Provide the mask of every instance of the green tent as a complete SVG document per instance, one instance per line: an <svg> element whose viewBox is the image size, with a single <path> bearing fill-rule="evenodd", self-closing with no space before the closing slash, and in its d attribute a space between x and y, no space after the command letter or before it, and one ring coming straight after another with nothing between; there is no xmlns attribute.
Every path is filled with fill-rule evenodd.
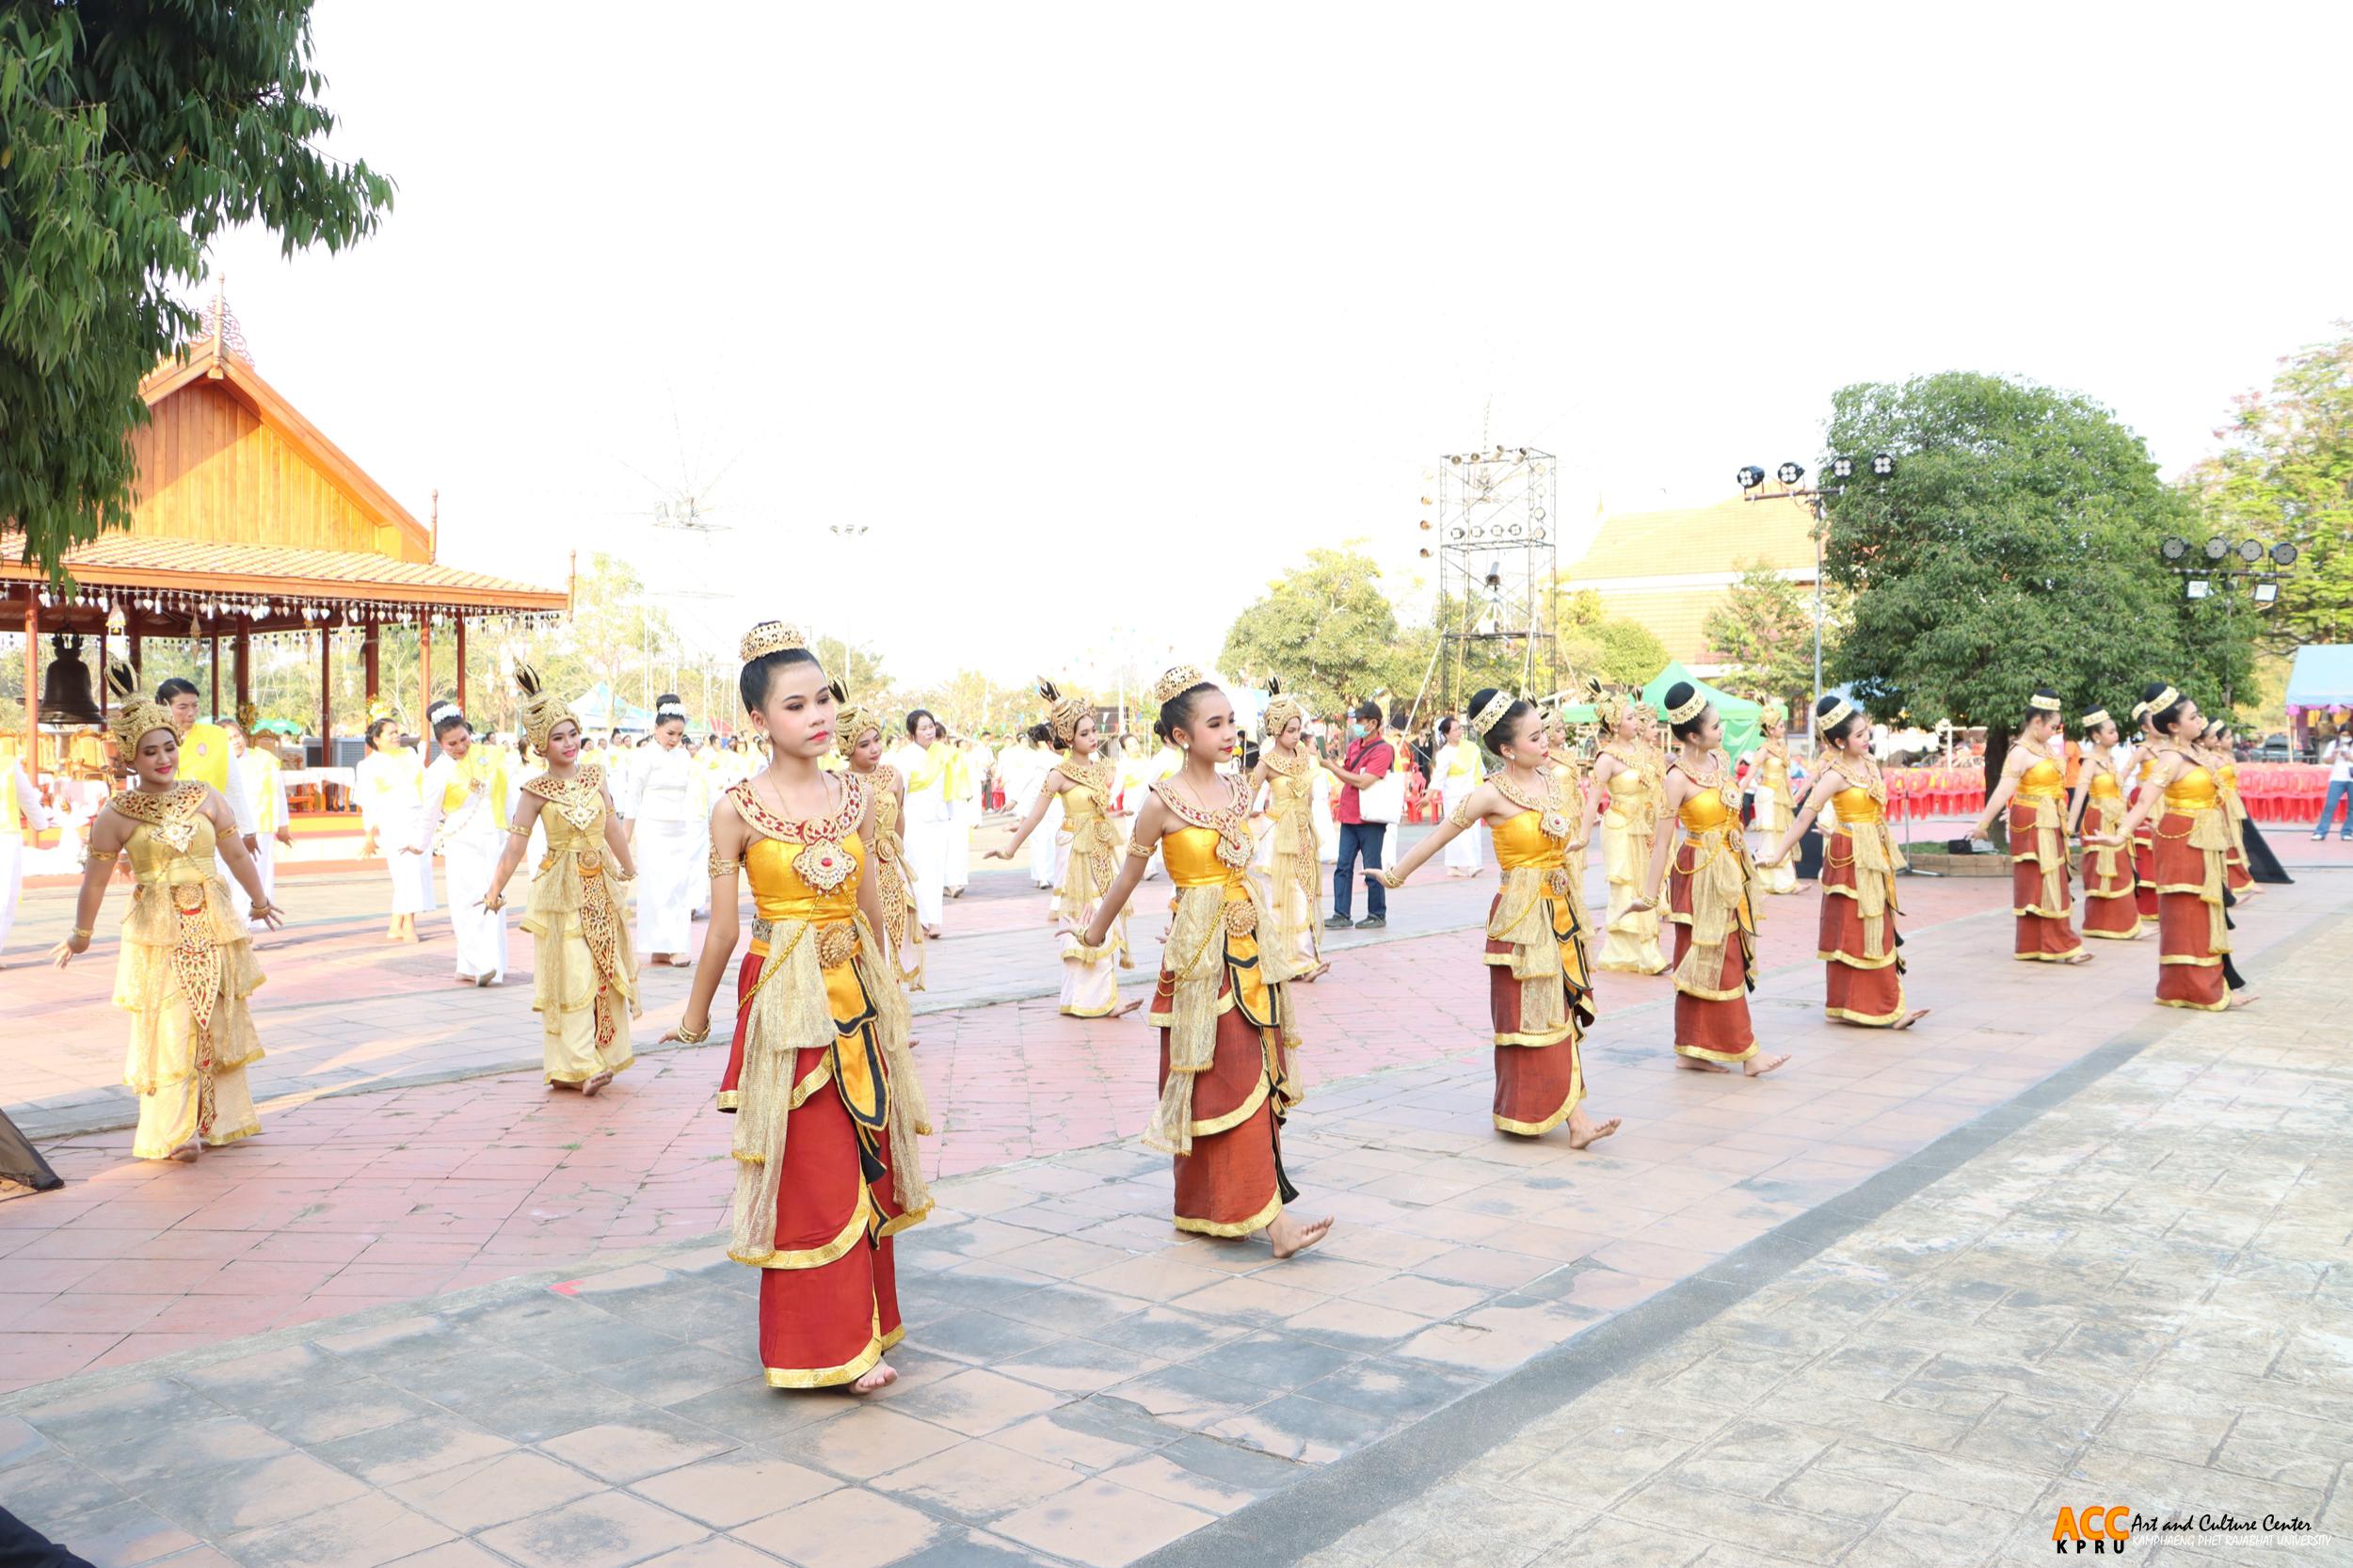
<svg viewBox="0 0 2353 1568"><path fill-rule="evenodd" d="M1664 718L1666 709L1665 693L1672 685L1689 680L1716 709L1723 724L1723 747L1736 761L1760 744L1761 705L1726 693L1695 677L1678 661L1673 661L1643 688L1642 696Z"/></svg>

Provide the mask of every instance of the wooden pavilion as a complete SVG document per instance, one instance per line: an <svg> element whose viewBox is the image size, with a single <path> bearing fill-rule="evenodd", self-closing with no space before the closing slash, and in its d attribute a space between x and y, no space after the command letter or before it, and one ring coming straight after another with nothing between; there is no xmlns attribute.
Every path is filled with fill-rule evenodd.
<svg viewBox="0 0 2353 1568"><path fill-rule="evenodd" d="M56 765L55 742L44 756L38 719L43 634L71 632L99 642L102 671L110 653L124 652L137 664L143 638L210 642L211 712L222 714L250 699L254 635L315 632L321 666L321 760L332 761L334 633L356 629L368 699L380 694L379 628L414 623L419 639L418 722L433 693L434 633L445 628L454 645L455 692L465 704L467 627L487 619L542 625L568 612L569 594L438 565L438 520L424 525L256 372L226 300L216 296L186 358L159 364L141 386L152 422L134 432L139 476L132 527L72 548L64 562L75 592L62 595L24 557L22 531L0 530L0 627L25 634L25 762L38 773ZM222 648L234 655L231 691L222 691Z"/></svg>

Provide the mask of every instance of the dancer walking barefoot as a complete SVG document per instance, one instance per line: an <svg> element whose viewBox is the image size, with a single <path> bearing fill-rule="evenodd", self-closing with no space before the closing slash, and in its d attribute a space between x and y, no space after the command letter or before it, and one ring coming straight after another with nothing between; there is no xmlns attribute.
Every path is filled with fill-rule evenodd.
<svg viewBox="0 0 2353 1568"><path fill-rule="evenodd" d="M1781 864L1826 807L1834 813L1834 826L1825 845L1818 954L1826 967L1825 1013L1831 1019L1866 1027L1909 1029L1929 1010L1906 1008L1896 874L1907 864L1886 824L1887 789L1881 771L1869 754L1869 716L1842 698L1826 696L1817 706L1816 732L1823 748L1806 803L1768 851L1767 864Z"/></svg>
<svg viewBox="0 0 2353 1568"><path fill-rule="evenodd" d="M1721 719L1691 682L1676 682L1666 692L1667 718L1677 748L1664 774L1661 816L1637 911L1657 907L1659 884L1673 856L1666 920L1675 927L1674 1049L1682 1067L1721 1073L1737 1062L1748 1077L1760 1077L1789 1063L1788 1053L1764 1057L1755 1042L1746 994L1755 985L1755 939L1760 915L1754 902L1753 877L1729 760L1721 747ZM1670 833L1670 823L1680 824L1680 835Z"/></svg>
<svg viewBox="0 0 2353 1568"><path fill-rule="evenodd" d="M2082 760L2077 786L2070 806L2070 830L2080 834L2085 912L2080 933L2087 938L2137 940L2142 930L2135 900L2135 882L2128 854L2100 842L2112 837L2125 814L2125 799L2112 759L2119 728L2105 707L2087 713L2081 718Z"/></svg>
<svg viewBox="0 0 2353 1568"><path fill-rule="evenodd" d="M458 982L482 987L504 983L506 968L506 924L504 910L486 904L492 876L507 845L513 792L504 760L488 746L476 743L468 721L456 706L441 702L431 711L432 729L441 753L424 774L425 816L419 840L428 857L437 848L443 858L455 943L454 971Z"/></svg>
<svg viewBox="0 0 2353 1568"><path fill-rule="evenodd" d="M1117 991L1117 969L1134 967L1127 940L1124 904L1114 908L1109 946L1082 939L1118 872L1124 840L1111 814L1114 772L1109 760L1098 759L1099 740L1094 711L1082 698L1064 696L1051 680L1041 680L1038 689L1048 707L1047 724L1054 749L1064 754L1048 775L1027 816L1007 844L987 852L986 859L1012 860L1057 799L1062 803L1068 868L1053 904L1064 969L1059 1010L1066 1016L1090 1018L1124 1016L1142 1005L1142 997L1122 1003Z"/></svg>
<svg viewBox="0 0 2353 1568"><path fill-rule="evenodd" d="M504 888L527 851L535 823L544 830L546 855L534 873L522 929L535 938L535 1008L542 1020L544 1081L595 1096L633 1061L629 1023L641 1011L623 897L615 881L633 879L633 863L600 766L580 762L584 729L564 701L544 691L535 669L519 664L515 672L525 756L536 749L547 759L546 771L525 781L482 907L492 912L504 908Z"/></svg>
<svg viewBox="0 0 2353 1568"><path fill-rule="evenodd" d="M140 697L137 674L119 663L108 673L117 706L109 721L132 785L109 798L93 818L72 932L51 952L59 969L86 952L117 859L128 854L136 887L123 923L114 1000L132 1016L126 1080L139 1097L133 1153L138 1159L195 1160L205 1145L235 1143L261 1131L245 1070L264 1055L247 1001L264 979L249 941L248 922L274 929L283 915L268 899L227 799L206 783L177 778L179 733L169 710ZM249 897L249 911L236 910L216 856Z"/></svg>
<svg viewBox="0 0 2353 1568"><path fill-rule="evenodd" d="M882 923L877 929L899 981L910 991L923 990L923 937L898 826L904 812L905 782L895 767L882 761L883 720L879 713L851 704L842 682L837 679L831 684L837 706L835 723L836 745L849 771L864 779L872 797L874 816L868 843L872 853Z"/></svg>
<svg viewBox="0 0 2353 1568"><path fill-rule="evenodd" d="M2005 761L2003 771L1969 837L1984 838L1993 820L2007 808L2013 872L2013 911L2016 921L2015 959L2078 965L2091 960L2073 926L2069 859L2066 853L2063 767L2051 744L2062 728L2060 698L2048 688L2039 689L2033 696Z"/></svg>
<svg viewBox="0 0 2353 1568"><path fill-rule="evenodd" d="M2228 889L2225 867L2230 842L2226 812L2214 773L2194 749L2207 724L2194 704L2169 684L2153 682L2144 694L2156 740L2151 786L2128 814L2113 842L2121 842L2145 822L2153 821L2154 873L2159 903L2159 966L2155 998L2160 1005L2211 1011L2245 1006L2256 1000L2233 964L2228 909L2235 900Z"/></svg>
<svg viewBox="0 0 2353 1568"><path fill-rule="evenodd" d="M1469 728L1505 765L1453 806L1439 828L1417 843L1385 878L1393 889L1455 839L1487 823L1502 874L1487 924L1482 963L1488 977L1495 1053L1496 1092L1492 1118L1497 1130L1537 1138L1566 1123L1572 1148L1581 1149L1619 1129L1619 1118L1595 1123L1587 1112L1579 1041L1594 1016L1579 885L1589 815L1581 791L1562 788L1573 774L1566 757L1544 773L1551 750L1536 708L1489 688L1473 695Z"/></svg>
<svg viewBox="0 0 2353 1568"><path fill-rule="evenodd" d="M1756 759L1752 781L1753 824L1770 845L1789 824L1794 811L1787 738L1788 709L1777 700L1764 703L1760 717L1763 738ZM1800 889L1795 871L1785 855L1769 856L1757 863L1758 884L1764 893L1775 895L1794 894ZM1826 902L1823 912L1826 922L1832 912ZM1867 720L1864 727L1867 745Z"/></svg>
<svg viewBox="0 0 2353 1568"><path fill-rule="evenodd" d="M1283 692L1278 681L1270 680L1270 698L1263 718L1266 742L1249 785L1253 800L1263 788L1272 826L1269 870L1269 945L1295 968L1294 982L1307 984L1320 978L1330 967L1320 954L1320 857L1313 807L1315 758L1303 744L1305 707L1295 697Z"/></svg>
<svg viewBox="0 0 2353 1568"><path fill-rule="evenodd" d="M1285 1207L1298 1196L1282 1169L1280 1125L1304 1094L1294 1057L1299 1045L1286 987L1295 966L1286 954L1261 948L1257 934L1269 925L1265 897L1250 872L1255 848L1241 791L1216 768L1230 754L1239 730L1226 696L1191 665L1165 671L1151 691L1160 707L1155 732L1182 758L1176 774L1157 783L1142 808L1120 872L1081 940L1100 948L1157 848L1177 890L1150 1020L1160 1032L1161 1097L1144 1142L1175 1157L1175 1224L1181 1230L1231 1239L1265 1231L1276 1258L1287 1258L1321 1240L1332 1225L1329 1217L1301 1222Z"/></svg>
<svg viewBox="0 0 2353 1568"><path fill-rule="evenodd" d="M1660 818L1663 783L1660 768L1641 736L1648 721L1627 696L1604 691L1596 680L1590 686L1603 740L1593 769L1593 783L1608 794L1602 820L1604 859L1609 887L1606 936L1597 965L1603 970L1651 975L1664 972L1670 965L1660 949L1660 916L1655 908L1637 908Z"/></svg>
<svg viewBox="0 0 2353 1568"><path fill-rule="evenodd" d="M838 733L838 694L797 631L774 620L755 626L742 640L739 691L751 725L767 738L771 760L764 771L729 788L711 816L712 920L680 1026L664 1038L695 1045L710 1037L712 1002L736 954L740 877L748 876L756 911L748 952L736 969L734 1034L717 1105L735 1116L731 1144L736 1173L728 1254L760 1271L759 1346L768 1385L785 1389L840 1385L867 1394L897 1379L883 1356L904 1336L895 1285L895 1234L920 1222L932 1207L915 1139L931 1130L907 1036L908 1011L881 937L886 917L872 844L877 788L872 774L820 768Z"/></svg>

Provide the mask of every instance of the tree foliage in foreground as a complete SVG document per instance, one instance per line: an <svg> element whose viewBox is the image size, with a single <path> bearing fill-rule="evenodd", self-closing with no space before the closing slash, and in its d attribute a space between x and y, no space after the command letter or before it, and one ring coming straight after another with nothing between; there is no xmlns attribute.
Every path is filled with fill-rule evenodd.
<svg viewBox="0 0 2353 1568"><path fill-rule="evenodd" d="M2286 652L2304 643L2353 643L2353 322L2340 322L2338 337L2282 359L2268 393L2249 392L2236 400L2229 424L2216 435L2227 443L2221 453L2193 467L2186 479L2208 532L2234 541L2293 542L2302 557L2281 580L2277 606L2253 619L2266 651Z"/></svg>
<svg viewBox="0 0 2353 1568"><path fill-rule="evenodd" d="M1392 652L1400 635L1396 611L1379 586L1379 567L1369 555L1353 548L1309 550L1305 563L1269 584L1265 594L1241 611L1230 627L1219 657L1219 668L1230 678L1262 687L1269 674L1281 678L1286 689L1299 695L1315 712L1331 712L1385 686L1394 689Z"/></svg>
<svg viewBox="0 0 2353 1568"><path fill-rule="evenodd" d="M1751 564L1703 623L1703 634L1727 668L1713 682L1720 687L1779 700L1801 712L1811 699L1814 677L1815 611L1812 595L1768 566ZM1825 670L1831 666L1848 611L1844 595L1833 594L1822 629Z"/></svg>
<svg viewBox="0 0 2353 1568"><path fill-rule="evenodd" d="M325 81L311 65L310 0L247 0L235 6L154 0L0 0L0 513L26 530L25 557L55 573L67 547L127 522L136 471L128 434L148 418L137 386L158 360L184 344L198 319L168 292L200 279L207 242L228 225L258 221L278 233L286 254L319 244L336 250L373 231L393 199L392 183L361 163L341 165L318 149L336 122L318 100Z"/></svg>

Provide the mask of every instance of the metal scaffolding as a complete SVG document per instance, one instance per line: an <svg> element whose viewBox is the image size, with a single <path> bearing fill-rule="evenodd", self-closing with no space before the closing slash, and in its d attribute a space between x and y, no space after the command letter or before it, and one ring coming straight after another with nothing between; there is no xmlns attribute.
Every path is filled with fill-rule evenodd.
<svg viewBox="0 0 2353 1568"><path fill-rule="evenodd" d="M1444 456L1438 462L1434 517L1424 521L1435 536L1439 571L1437 621L1440 636L1435 659L1439 703L1450 711L1465 701L1483 675L1490 679L1515 679L1520 691L1541 695L1554 692L1561 681L1552 604L1558 570L1558 463L1554 455L1533 447L1500 447Z"/></svg>

